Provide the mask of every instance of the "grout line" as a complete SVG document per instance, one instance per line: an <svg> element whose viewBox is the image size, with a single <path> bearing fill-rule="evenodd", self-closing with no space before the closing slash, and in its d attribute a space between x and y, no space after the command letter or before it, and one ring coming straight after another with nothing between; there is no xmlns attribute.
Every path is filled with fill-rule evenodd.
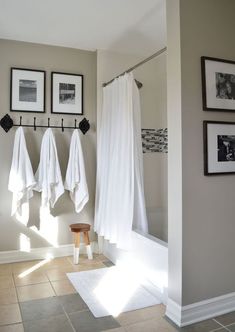
<svg viewBox="0 0 235 332"><path fill-rule="evenodd" d="M227 327L218 321L214 318L211 319L221 326L222 327L215 329L209 332L214 332L218 331L222 328L230 332L231 332Z"/></svg>
<svg viewBox="0 0 235 332"><path fill-rule="evenodd" d="M226 327L225 326L214 318L211 319L222 327Z"/></svg>
<svg viewBox="0 0 235 332"><path fill-rule="evenodd" d="M23 321L23 317L21 308L18 294L16 285L14 277L14 274L12 270L12 276L15 290L18 303L17 302L19 309L21 318L21 322L19 323L22 323L24 329Z"/></svg>
<svg viewBox="0 0 235 332"><path fill-rule="evenodd" d="M74 332L76 332L76 331L71 321L69 316L65 310L63 306L64 305L59 304L61 305L65 315L67 317L68 321Z"/></svg>

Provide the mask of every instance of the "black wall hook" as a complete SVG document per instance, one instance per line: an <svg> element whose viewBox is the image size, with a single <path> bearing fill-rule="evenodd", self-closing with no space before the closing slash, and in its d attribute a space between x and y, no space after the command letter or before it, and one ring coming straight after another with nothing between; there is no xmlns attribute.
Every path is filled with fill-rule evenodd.
<svg viewBox="0 0 235 332"><path fill-rule="evenodd" d="M76 129L77 125L77 120L75 118L75 124L74 128Z"/></svg>
<svg viewBox="0 0 235 332"><path fill-rule="evenodd" d="M50 126L50 118L48 118L48 129Z"/></svg>
<svg viewBox="0 0 235 332"><path fill-rule="evenodd" d="M63 119L61 119L61 127L63 133L64 131Z"/></svg>
<svg viewBox="0 0 235 332"><path fill-rule="evenodd" d="M22 116L20 116L20 126L22 126Z"/></svg>
<svg viewBox="0 0 235 332"><path fill-rule="evenodd" d="M80 121L79 125L79 129L81 130L84 135L85 135L88 130L90 129L90 125L88 120L85 118L81 121Z"/></svg>
<svg viewBox="0 0 235 332"><path fill-rule="evenodd" d="M36 117L34 117L34 131L36 131Z"/></svg>

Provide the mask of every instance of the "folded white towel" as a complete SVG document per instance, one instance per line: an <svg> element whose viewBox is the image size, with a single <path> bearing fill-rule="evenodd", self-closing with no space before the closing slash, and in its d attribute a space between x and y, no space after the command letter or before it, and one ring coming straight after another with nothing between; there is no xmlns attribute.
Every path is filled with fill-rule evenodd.
<svg viewBox="0 0 235 332"><path fill-rule="evenodd" d="M79 133L77 129L75 129L72 135L70 146L70 151L69 158L66 175L65 184L65 189L69 190L72 201L73 200L75 206L75 210L78 214L89 200L89 195L87 185L85 170L83 154L80 139Z"/></svg>
<svg viewBox="0 0 235 332"><path fill-rule="evenodd" d="M15 135L13 153L12 163L9 178L8 188L13 194L12 205L12 209L11 216L16 215L17 219L27 224L29 216L29 199L33 197L33 188L36 183L33 172L30 160L27 149L23 128L19 127L16 131Z"/></svg>
<svg viewBox="0 0 235 332"><path fill-rule="evenodd" d="M57 154L57 150L54 137L51 129L49 127L45 133L42 140L40 156L40 161L37 172L36 172L35 176L37 183L34 190L38 191L42 193L41 198L41 206L44 207L49 207L49 206L53 207L60 196L64 193L64 189L61 174L60 167Z"/></svg>

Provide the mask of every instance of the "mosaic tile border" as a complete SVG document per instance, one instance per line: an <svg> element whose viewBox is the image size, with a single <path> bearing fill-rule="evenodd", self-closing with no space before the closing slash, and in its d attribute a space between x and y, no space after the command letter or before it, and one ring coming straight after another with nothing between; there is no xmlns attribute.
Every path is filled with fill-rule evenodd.
<svg viewBox="0 0 235 332"><path fill-rule="evenodd" d="M163 128L161 129L142 129L142 141L143 153L150 153L157 152L168 153L168 130L167 128Z"/></svg>

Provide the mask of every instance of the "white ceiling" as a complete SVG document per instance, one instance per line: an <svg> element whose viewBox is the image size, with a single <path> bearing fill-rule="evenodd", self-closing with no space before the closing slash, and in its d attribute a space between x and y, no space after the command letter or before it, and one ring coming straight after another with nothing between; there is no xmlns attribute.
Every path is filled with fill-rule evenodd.
<svg viewBox="0 0 235 332"><path fill-rule="evenodd" d="M47 44L70 47L88 50L94 50L101 49L141 55L149 55L166 45L166 33L165 0L0 0L0 38Z"/></svg>

